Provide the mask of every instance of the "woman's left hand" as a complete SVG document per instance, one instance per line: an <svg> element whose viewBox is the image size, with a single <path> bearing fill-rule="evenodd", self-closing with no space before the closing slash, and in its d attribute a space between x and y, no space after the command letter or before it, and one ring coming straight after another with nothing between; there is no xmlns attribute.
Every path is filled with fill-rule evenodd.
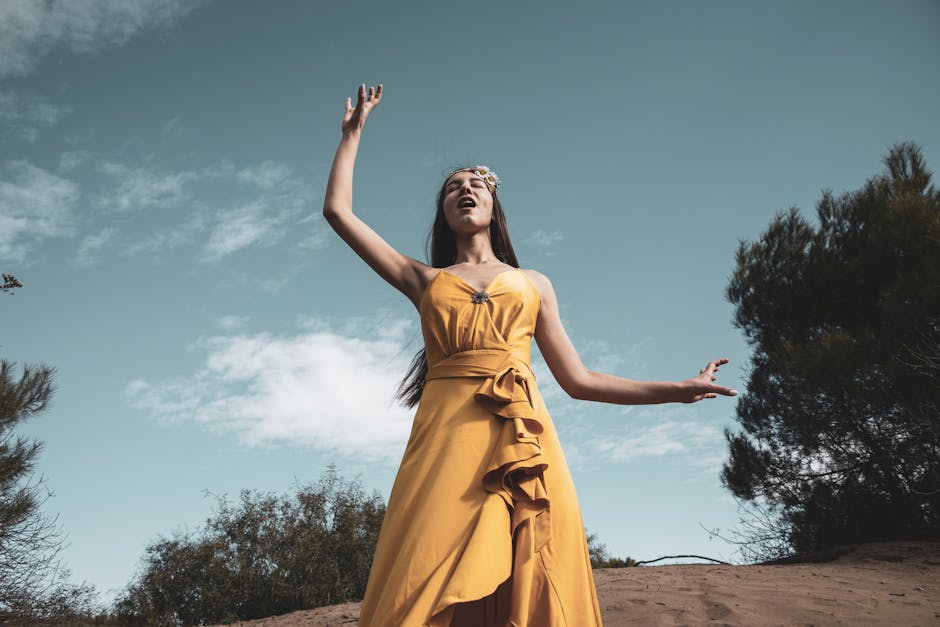
<svg viewBox="0 0 940 627"><path fill-rule="evenodd" d="M377 87L370 86L367 93L365 84L363 82L359 87L356 106L353 108L350 97L346 99L346 108L342 124L342 131L344 134L354 132L360 132L369 114L374 107L378 105L382 97L383 89L383 85L379 83Z"/></svg>
<svg viewBox="0 0 940 627"><path fill-rule="evenodd" d="M705 368L701 369L699 375L685 382L689 396L681 401L685 403L692 403L707 398L714 398L719 395L730 396L737 396L737 391L733 389L718 385L712 383L716 380L715 373L718 372L719 366L726 364L729 360L725 357L720 359L712 360Z"/></svg>

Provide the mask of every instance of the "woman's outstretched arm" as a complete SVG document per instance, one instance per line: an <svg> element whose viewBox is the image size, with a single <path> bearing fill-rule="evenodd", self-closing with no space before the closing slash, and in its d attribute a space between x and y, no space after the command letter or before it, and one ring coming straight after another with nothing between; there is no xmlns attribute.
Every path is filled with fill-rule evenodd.
<svg viewBox="0 0 940 627"><path fill-rule="evenodd" d="M654 404L670 402L692 402L721 395L735 396L737 391L713 383L719 366L728 363L727 359L714 359L694 377L683 381L639 381L588 370L584 365L561 323L554 289L549 279L542 274L530 271L540 292L541 301L535 335L540 350L547 364L561 387L573 398L618 404Z"/></svg>
<svg viewBox="0 0 940 627"><path fill-rule="evenodd" d="M399 252L389 244L353 212L352 192L354 167L363 125L370 112L381 100L383 88L381 84L367 91L364 84L359 87L357 103L353 108L350 98L346 98L346 109L342 124L342 136L333 161L324 198L323 215L339 236L374 270L384 279L414 302L418 302L423 287L427 281L424 264Z"/></svg>

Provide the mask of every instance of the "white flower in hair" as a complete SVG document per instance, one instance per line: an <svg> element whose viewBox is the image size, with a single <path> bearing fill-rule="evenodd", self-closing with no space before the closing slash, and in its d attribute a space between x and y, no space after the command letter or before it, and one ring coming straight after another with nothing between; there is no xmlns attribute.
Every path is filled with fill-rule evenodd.
<svg viewBox="0 0 940 627"><path fill-rule="evenodd" d="M494 190L498 187L500 182L498 177L495 172L485 165L475 165L473 171L474 173L484 179Z"/></svg>

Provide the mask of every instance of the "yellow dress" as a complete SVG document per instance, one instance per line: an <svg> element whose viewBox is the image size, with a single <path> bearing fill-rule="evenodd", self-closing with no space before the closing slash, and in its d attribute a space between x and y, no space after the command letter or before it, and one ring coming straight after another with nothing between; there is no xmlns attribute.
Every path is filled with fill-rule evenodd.
<svg viewBox="0 0 940 627"><path fill-rule="evenodd" d="M523 271L516 269L499 273L481 293L448 271L440 271L426 288L419 309L429 369L407 445L389 498L360 614L359 627L589 627L602 625L583 522L572 478L553 424L530 368L530 350L540 303L538 289Z"/></svg>

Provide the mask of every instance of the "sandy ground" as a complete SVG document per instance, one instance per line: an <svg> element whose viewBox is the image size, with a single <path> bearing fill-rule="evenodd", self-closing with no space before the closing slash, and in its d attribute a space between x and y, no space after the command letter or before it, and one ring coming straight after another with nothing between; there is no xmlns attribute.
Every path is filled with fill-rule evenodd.
<svg viewBox="0 0 940 627"><path fill-rule="evenodd" d="M753 566L681 565L594 570L594 577L606 627L633 625L688 625L703 624L757 626L782 625L835 625L856 626L871 625L940 626L940 543L885 543L864 545L843 551L841 555L827 562ZM233 623L242 627L335 626L358 624L359 603L347 603L265 619Z"/></svg>

